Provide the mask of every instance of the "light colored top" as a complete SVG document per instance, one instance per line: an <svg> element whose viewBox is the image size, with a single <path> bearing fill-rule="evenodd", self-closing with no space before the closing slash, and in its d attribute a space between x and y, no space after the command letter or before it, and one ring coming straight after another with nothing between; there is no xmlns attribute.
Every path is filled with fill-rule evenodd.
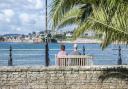
<svg viewBox="0 0 128 89"><path fill-rule="evenodd" d="M82 54L78 51L73 51L73 53L72 51L70 55L80 55Z"/></svg>
<svg viewBox="0 0 128 89"><path fill-rule="evenodd" d="M72 47L77 48L78 47L77 44L73 44L75 45Z"/></svg>
<svg viewBox="0 0 128 89"><path fill-rule="evenodd" d="M68 56L67 55L66 51L59 51L57 55L57 58L64 56Z"/></svg>

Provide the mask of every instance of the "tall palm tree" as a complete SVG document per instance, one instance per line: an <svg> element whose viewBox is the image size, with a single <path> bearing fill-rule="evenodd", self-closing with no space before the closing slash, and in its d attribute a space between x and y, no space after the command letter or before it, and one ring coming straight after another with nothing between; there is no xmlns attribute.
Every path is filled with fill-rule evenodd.
<svg viewBox="0 0 128 89"><path fill-rule="evenodd" d="M127 43L128 45L128 0L53 0L52 8L50 16L51 16L53 23L53 29L58 29L70 24L76 24L77 26L77 27L74 33L74 37L77 37L85 31L90 29L95 31L97 32L101 32L106 35L105 36L102 44L102 48L104 48L113 42L116 42L121 43L119 42ZM120 68L109 68L104 71L103 72L99 78L99 79L103 81L108 78L113 77L124 79L124 80L128 78L128 69L126 68L118 67Z"/></svg>
<svg viewBox="0 0 128 89"><path fill-rule="evenodd" d="M94 30L97 32L101 32L105 34L105 37L103 42L102 45L103 48L113 42L123 42L128 43L128 17L128 1L126 0L53 0L52 11L51 9L51 14L53 21L53 25L54 29L58 29L70 24L76 24L77 26L77 30L76 28L74 37L77 37L81 35L84 31L89 30L89 29Z"/></svg>

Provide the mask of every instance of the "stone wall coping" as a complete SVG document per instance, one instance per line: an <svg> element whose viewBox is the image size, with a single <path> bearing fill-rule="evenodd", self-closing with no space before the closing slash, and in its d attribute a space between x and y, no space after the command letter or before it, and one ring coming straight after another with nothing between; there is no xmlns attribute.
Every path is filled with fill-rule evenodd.
<svg viewBox="0 0 128 89"><path fill-rule="evenodd" d="M0 72L28 72L28 71L32 72L36 72L51 71L100 71L105 70L109 68L128 68L128 65L100 65L96 66L74 66L66 67L52 66L47 67L43 66L0 66Z"/></svg>

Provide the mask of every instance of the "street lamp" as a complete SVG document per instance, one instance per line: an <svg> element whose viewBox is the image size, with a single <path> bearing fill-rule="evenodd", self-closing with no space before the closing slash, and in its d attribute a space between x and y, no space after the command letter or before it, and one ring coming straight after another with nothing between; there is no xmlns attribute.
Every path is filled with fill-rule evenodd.
<svg viewBox="0 0 128 89"><path fill-rule="evenodd" d="M45 6L46 4L45 8L46 12L45 14L46 18L45 16L45 23L46 21L45 25L46 29L44 30L46 30L45 41L45 66L49 66L49 56L48 52L49 54L48 50L49 52L48 41L48 36L47 25L48 27L47 22L47 0L45 0Z"/></svg>

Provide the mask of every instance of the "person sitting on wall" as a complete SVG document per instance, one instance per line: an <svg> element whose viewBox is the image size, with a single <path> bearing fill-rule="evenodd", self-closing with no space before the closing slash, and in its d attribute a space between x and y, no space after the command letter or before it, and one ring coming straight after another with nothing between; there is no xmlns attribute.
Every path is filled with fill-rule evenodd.
<svg viewBox="0 0 128 89"><path fill-rule="evenodd" d="M81 55L81 53L77 50L78 46L77 44L74 44L73 48L74 48L72 52L71 51L70 55Z"/></svg>
<svg viewBox="0 0 128 89"><path fill-rule="evenodd" d="M57 55L57 64L60 65L62 65L60 63L60 59L59 58L66 56L67 56L67 52L65 50L65 45L61 45L60 48L61 48Z"/></svg>
<svg viewBox="0 0 128 89"><path fill-rule="evenodd" d="M75 44L74 43L73 50L70 54L71 55L81 55L81 53L77 50L78 46L79 45ZM68 61L71 66L73 64L77 65L76 61L75 63L74 60L70 60Z"/></svg>

